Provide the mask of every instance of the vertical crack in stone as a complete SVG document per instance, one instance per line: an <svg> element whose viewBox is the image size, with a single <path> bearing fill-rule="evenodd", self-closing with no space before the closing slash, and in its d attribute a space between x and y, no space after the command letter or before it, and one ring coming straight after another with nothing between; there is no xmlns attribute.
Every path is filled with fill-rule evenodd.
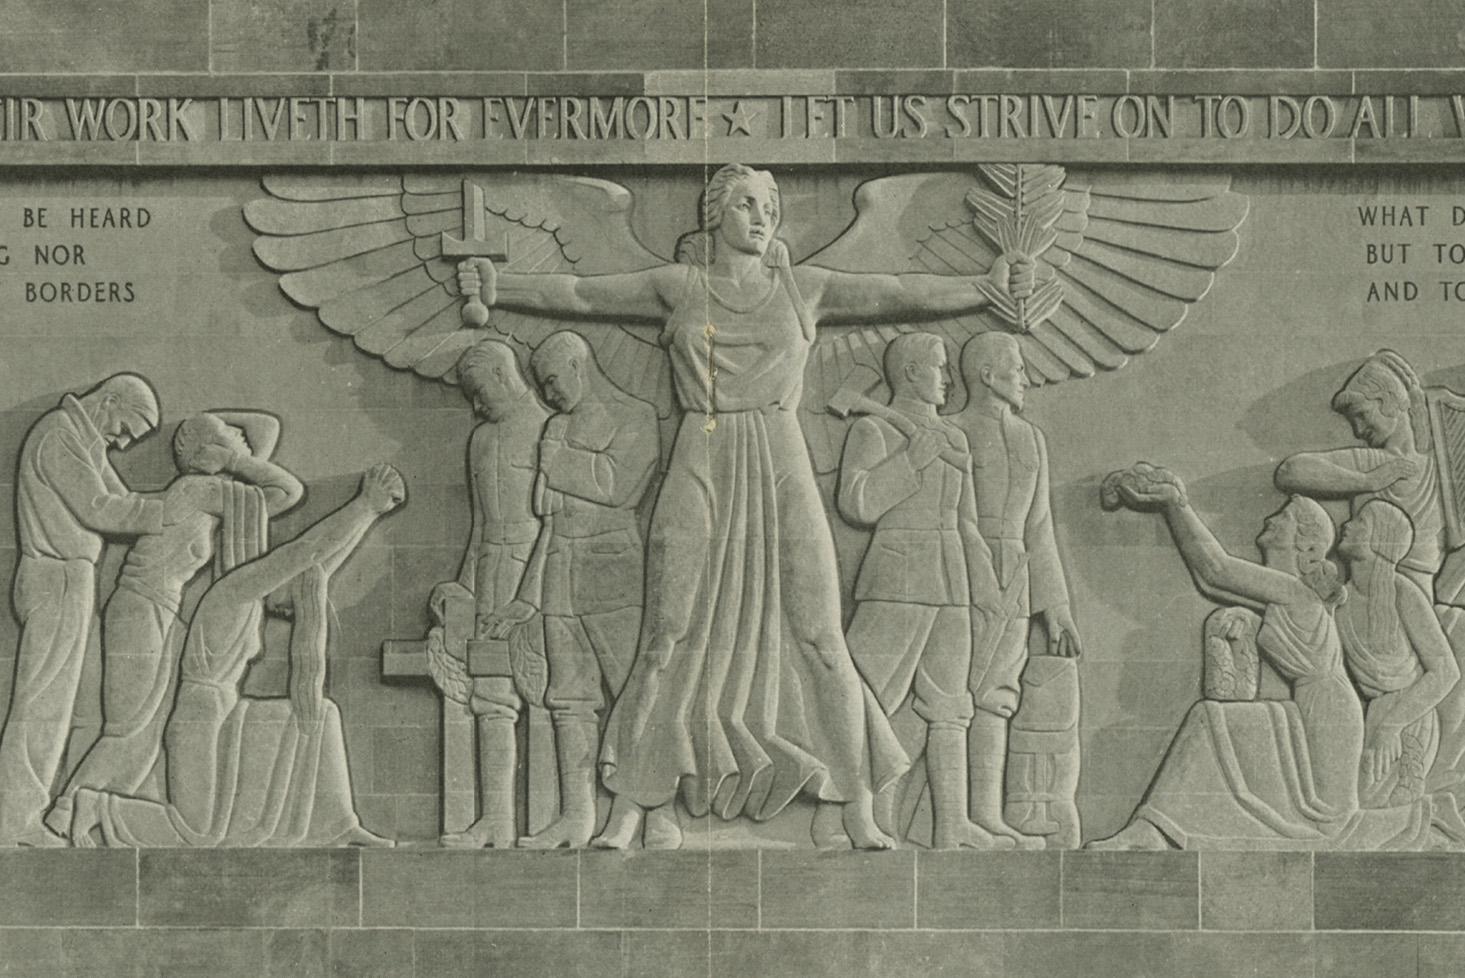
<svg viewBox="0 0 1465 978"><path fill-rule="evenodd" d="M703 428L704 432L710 434L716 429L716 394L715 379L716 375L715 354L715 327L709 322L705 327L704 334L706 341L706 381L707 401L706 418Z"/></svg>

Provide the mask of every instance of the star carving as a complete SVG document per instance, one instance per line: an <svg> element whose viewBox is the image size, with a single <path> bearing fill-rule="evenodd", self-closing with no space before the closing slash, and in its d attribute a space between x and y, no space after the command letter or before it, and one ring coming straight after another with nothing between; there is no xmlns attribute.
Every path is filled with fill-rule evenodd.
<svg viewBox="0 0 1465 978"><path fill-rule="evenodd" d="M741 133L752 137L752 126L759 114L757 110L741 101L735 101L731 112L723 112L722 116L728 123L727 135L730 136Z"/></svg>

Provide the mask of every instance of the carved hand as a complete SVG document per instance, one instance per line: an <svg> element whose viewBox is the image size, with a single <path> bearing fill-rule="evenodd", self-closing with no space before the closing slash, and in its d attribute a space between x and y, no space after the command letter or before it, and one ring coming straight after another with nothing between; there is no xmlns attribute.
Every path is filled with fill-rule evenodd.
<svg viewBox="0 0 1465 978"><path fill-rule="evenodd" d="M930 465L950 444L945 433L923 428L913 436L906 447L907 454L913 468L919 471Z"/></svg>
<svg viewBox="0 0 1465 978"><path fill-rule="evenodd" d="M457 281L460 294L466 297L479 297L485 306L493 306L496 300L496 289L497 269L490 259L479 257L469 257L460 262L457 267Z"/></svg>
<svg viewBox="0 0 1465 978"><path fill-rule="evenodd" d="M1064 604L1043 611L1044 623L1048 638L1048 655L1066 658L1078 658L1081 654L1081 646L1077 628L1068 605Z"/></svg>
<svg viewBox="0 0 1465 978"><path fill-rule="evenodd" d="M1374 480L1374 489L1379 490L1385 488L1399 481L1413 477L1420 471L1417 463L1411 459L1400 457L1388 461L1370 470L1369 474Z"/></svg>
<svg viewBox="0 0 1465 978"><path fill-rule="evenodd" d="M1401 729L1398 725L1381 723L1368 735L1363 755L1363 765L1374 783L1381 781L1401 757L1403 750L1402 746Z"/></svg>
<svg viewBox="0 0 1465 978"><path fill-rule="evenodd" d="M406 496L405 483L399 471L389 464L382 463L372 467L363 474L358 495L376 514L380 515L390 511L402 503Z"/></svg>
<svg viewBox="0 0 1465 978"><path fill-rule="evenodd" d="M769 244L765 254L765 264L770 267L779 268L789 268L791 264L791 259L786 243L780 239L774 238Z"/></svg>
<svg viewBox="0 0 1465 978"><path fill-rule="evenodd" d="M1021 252L1011 251L998 256L994 261L985 278L985 289L1017 299L1026 299L1033 294L1035 287L1035 268L1031 258Z"/></svg>
<svg viewBox="0 0 1465 978"><path fill-rule="evenodd" d="M480 636L486 635L494 639L506 639L511 631L515 626L529 622L538 611L534 606L523 600L515 599L497 610L479 622L478 631Z"/></svg>

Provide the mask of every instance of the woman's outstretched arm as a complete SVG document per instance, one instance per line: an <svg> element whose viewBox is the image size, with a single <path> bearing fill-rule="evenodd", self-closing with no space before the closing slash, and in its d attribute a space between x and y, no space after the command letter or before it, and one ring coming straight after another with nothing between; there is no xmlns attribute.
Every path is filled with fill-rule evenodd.
<svg viewBox="0 0 1465 978"><path fill-rule="evenodd" d="M397 506L405 499L405 485L399 472L390 465L380 464L363 474L358 494L343 506L314 524L298 537L231 571L212 586L203 601L239 603L259 601L312 566L319 566L328 577L344 560L378 518Z"/></svg>
<svg viewBox="0 0 1465 978"><path fill-rule="evenodd" d="M811 266L800 266L794 271L818 321L849 322L911 318L928 318L974 311L989 304L994 293L1010 294L1015 298L1025 298L1033 292L1032 266L1030 262L1011 263L1000 256L986 274L970 276L917 273L889 274L855 274Z"/></svg>
<svg viewBox="0 0 1465 978"><path fill-rule="evenodd" d="M1204 591L1224 592L1261 605L1317 599L1310 588L1292 574L1232 555L1226 551L1200 516L1190 506L1181 485L1165 482L1152 482L1144 490L1128 484L1120 484L1116 490L1130 507L1143 510L1159 508L1164 515L1173 540L1194 581Z"/></svg>
<svg viewBox="0 0 1465 978"><path fill-rule="evenodd" d="M532 312L582 317L623 318L657 321L664 320L686 283L687 266L663 265L636 272L586 276L559 273L531 274L498 271L489 259L471 257L458 265L458 284L460 293L466 296L478 295L486 305Z"/></svg>

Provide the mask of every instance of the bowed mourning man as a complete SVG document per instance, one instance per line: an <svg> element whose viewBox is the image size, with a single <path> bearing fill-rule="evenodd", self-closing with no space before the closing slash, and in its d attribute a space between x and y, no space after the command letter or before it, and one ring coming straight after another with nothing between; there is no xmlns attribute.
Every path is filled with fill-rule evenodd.
<svg viewBox="0 0 1465 978"><path fill-rule="evenodd" d="M120 372L81 395L64 395L60 405L40 418L29 431L20 451L16 484L16 511L20 554L13 589L14 605L21 627L9 716L0 743L0 845L63 847L67 841L42 824L68 740L96 598L96 569L105 537L160 533L170 509L159 499L150 499L129 490L107 459L109 449L124 450L159 425L158 398L147 380L135 374Z"/></svg>
<svg viewBox="0 0 1465 978"><path fill-rule="evenodd" d="M548 420L540 446L535 499L543 526L515 601L498 611L488 622L492 637L505 638L512 627L542 613L549 672L545 700L553 721L560 786L561 816L540 832L519 841L524 848L584 847L596 829L596 765L601 717L624 686L635 655L641 621L644 550L636 513L654 478L660 453L656 409L622 392L603 374L584 338L567 330L548 337L534 352L530 365L547 404L559 411Z"/></svg>

